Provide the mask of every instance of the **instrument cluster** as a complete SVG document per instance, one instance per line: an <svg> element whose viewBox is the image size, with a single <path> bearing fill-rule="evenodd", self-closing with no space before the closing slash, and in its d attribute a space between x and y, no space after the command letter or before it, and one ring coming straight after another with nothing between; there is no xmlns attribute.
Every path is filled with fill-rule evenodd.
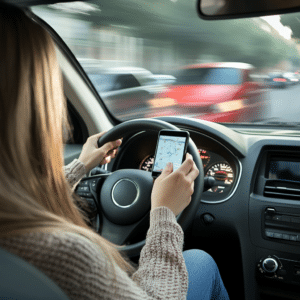
<svg viewBox="0 0 300 300"><path fill-rule="evenodd" d="M207 192L216 193L223 193L231 188L231 186L234 181L234 172L232 168L228 162L224 158L217 154L211 151L206 150L198 147L198 152L201 158L204 170L205 176L210 176L215 179L216 185L210 188ZM152 154L147 156L140 162L139 169L151 172L154 160L154 154Z"/></svg>

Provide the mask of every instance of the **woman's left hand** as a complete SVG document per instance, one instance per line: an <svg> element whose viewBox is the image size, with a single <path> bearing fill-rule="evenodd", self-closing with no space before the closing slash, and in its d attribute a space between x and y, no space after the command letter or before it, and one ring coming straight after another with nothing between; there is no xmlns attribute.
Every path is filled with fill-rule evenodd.
<svg viewBox="0 0 300 300"><path fill-rule="evenodd" d="M111 159L115 158L118 152L118 148L121 144L123 138L115 141L109 142L105 144L99 149L97 143L100 137L108 131L104 131L89 137L84 145L81 153L78 159L84 164L87 171L88 172L100 164L101 165L106 164L111 162Z"/></svg>

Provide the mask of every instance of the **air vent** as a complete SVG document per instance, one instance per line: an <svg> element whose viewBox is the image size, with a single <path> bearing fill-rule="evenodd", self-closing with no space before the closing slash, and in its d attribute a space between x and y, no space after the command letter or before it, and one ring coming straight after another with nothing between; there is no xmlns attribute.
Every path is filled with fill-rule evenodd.
<svg viewBox="0 0 300 300"><path fill-rule="evenodd" d="M297 200L300 201L300 182L296 182L280 180L267 180L264 189L264 196L267 197L283 199Z"/></svg>

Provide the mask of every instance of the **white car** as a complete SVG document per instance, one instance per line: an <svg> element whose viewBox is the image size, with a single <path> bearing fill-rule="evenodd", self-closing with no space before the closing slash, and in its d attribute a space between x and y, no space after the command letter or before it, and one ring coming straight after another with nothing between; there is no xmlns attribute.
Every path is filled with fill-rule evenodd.
<svg viewBox="0 0 300 300"><path fill-rule="evenodd" d="M79 61L97 91L105 102L108 109L113 115L117 115L123 119L129 119L133 116L138 117L142 117L149 104L148 101L152 99L156 93L162 89L163 83L159 83L151 72L143 68L119 66L111 67L107 67L107 62L103 62L98 60L89 60L79 59ZM120 61L118 65L123 65ZM118 63L114 62L114 66Z"/></svg>
<svg viewBox="0 0 300 300"><path fill-rule="evenodd" d="M295 73L291 72L285 72L283 75L288 81L290 85L294 85L298 83L299 83L299 79Z"/></svg>

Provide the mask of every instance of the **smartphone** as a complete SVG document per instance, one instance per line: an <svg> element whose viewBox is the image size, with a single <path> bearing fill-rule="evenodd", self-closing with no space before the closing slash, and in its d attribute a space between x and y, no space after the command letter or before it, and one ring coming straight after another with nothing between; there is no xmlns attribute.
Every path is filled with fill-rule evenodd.
<svg viewBox="0 0 300 300"><path fill-rule="evenodd" d="M154 160L152 168L152 177L157 178L161 173L166 166L168 162L173 162L173 171L179 168L185 159L188 144L190 135L188 131L166 130L160 130L158 137L158 140L155 153Z"/></svg>

